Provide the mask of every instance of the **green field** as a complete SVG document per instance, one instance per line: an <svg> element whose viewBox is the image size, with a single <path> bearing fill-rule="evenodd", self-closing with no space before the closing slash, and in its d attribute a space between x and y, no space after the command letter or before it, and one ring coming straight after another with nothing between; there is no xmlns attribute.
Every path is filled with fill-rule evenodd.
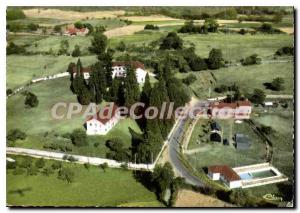
<svg viewBox="0 0 300 213"><path fill-rule="evenodd" d="M185 155L188 160L193 167L197 170L207 166L225 164L234 167L264 162L265 148L265 144L260 137L256 135L248 124L244 122L240 124L236 124L233 120L216 120L221 126L223 130L223 139L227 138L231 144L228 146L226 146L221 143L208 141L199 143L199 134L203 135L202 129L200 132L198 127L193 131L190 143L192 143L190 148L201 148L196 153L190 154ZM236 150L233 144L232 136L237 133L246 134L251 139L252 143L250 148L246 150ZM207 122L204 120L200 119L196 125L196 126L201 125ZM210 133L207 133L206 136L209 137Z"/></svg>
<svg viewBox="0 0 300 213"><path fill-rule="evenodd" d="M204 98L208 97L209 93L209 88L211 88L211 97L222 96L226 94L217 93L213 90L217 87L221 85L225 85L229 86L235 83L239 86L240 89L243 94L252 93L255 88L263 89L266 94L293 94L294 90L294 84L293 86L294 76L294 67L292 62L288 62L284 63L280 63L266 64L247 66L235 66L227 68L222 68L217 70L209 71L192 72L197 78L197 80L189 86L199 98ZM280 77L284 79L284 90L279 91L275 91L268 89L267 90L263 83L270 83L275 77ZM186 77L189 73L178 73L177 76L178 78L182 78ZM214 79L213 74L215 77Z"/></svg>
<svg viewBox="0 0 300 213"><path fill-rule="evenodd" d="M273 155L272 164L291 179L293 179L294 161L294 130L293 115L293 111L289 109L284 109L280 107L274 112L265 112L267 113L262 112L259 117L253 117L254 121L260 124L271 126L274 131L269 137L273 145Z"/></svg>
<svg viewBox="0 0 300 213"><path fill-rule="evenodd" d="M105 26L107 30L108 30L120 27L126 26L126 24L123 20L119 19L112 18L109 18L105 19L91 19L83 21L81 22L85 23L89 23L93 26L95 27L98 26Z"/></svg>
<svg viewBox="0 0 300 213"><path fill-rule="evenodd" d="M155 193L149 191L140 183L135 180L133 176L133 172L119 169L106 169L106 172L95 166L91 166L89 170L85 169L83 165L68 163L63 163L63 167L69 167L75 174L73 183L68 183L57 178L57 172L47 177L39 173L35 176L19 175L13 175L11 170L7 170L6 176L7 182L7 187L6 191L7 197L7 204L15 206L88 206L111 207L115 207L120 205L125 206L160 207L164 206L156 199ZM55 161L49 160L46 161L46 166L50 165ZM18 161L23 157L10 156ZM17 192L22 191L23 195Z"/></svg>
<svg viewBox="0 0 300 213"><path fill-rule="evenodd" d="M55 54L59 51L61 41L66 40L68 41L69 45L68 53L69 51L70 55L74 49L75 45L79 45L80 46L81 54L85 55L89 53L88 48L91 44L91 41L92 37L90 36L51 36L44 39L35 42L29 47L25 49L29 52L46 52L50 50L50 47Z"/></svg>
<svg viewBox="0 0 300 213"><path fill-rule="evenodd" d="M57 17L57 19L52 18L38 17L27 17L27 18L10 21L7 22L10 23L17 23L26 25L32 23L37 24L41 26L52 26L66 24L72 23L72 21L70 20L59 19L61 18Z"/></svg>
<svg viewBox="0 0 300 213"><path fill-rule="evenodd" d="M52 117L51 112L53 105L59 102L70 103L77 103L76 97L69 89L70 81L67 76L66 78L52 80L33 85L28 88L28 91L32 92L37 95L39 102L38 108L25 108L24 101L25 98L21 93L11 97L7 100L7 130L18 128L29 135L25 141L18 141L16 145L17 146L29 148L41 149L45 143L55 142L62 143L70 143L61 137L43 136L47 132L52 132L60 135L64 133L69 133L78 128L84 129L83 125L85 120L82 116L86 107L84 107L82 112L73 116L71 120L66 118L59 120L57 120ZM89 145L84 147L73 147L73 154L90 155L104 157L107 150L105 146L105 141L110 138L117 137L121 138L125 147L131 147L131 136L129 128L140 134L141 132L137 124L134 120L129 118L122 120L105 136L89 136ZM58 112L58 114L64 113L65 116L68 109L61 108ZM94 146L95 142L100 144L96 149Z"/></svg>
<svg viewBox="0 0 300 213"><path fill-rule="evenodd" d="M275 54L276 50L284 46L293 46L293 36L287 35L266 35L262 34L252 35L225 34L221 33L217 33L215 34L209 34L205 35L199 34L181 34L181 36L184 40L184 41L193 43L195 46L197 54L202 57L208 57L209 52L212 48L216 48L221 49L225 60L232 61L237 61L243 58L255 53L262 57L270 56Z"/></svg>
<svg viewBox="0 0 300 213"><path fill-rule="evenodd" d="M24 45L29 46L33 44L33 43L43 39L47 38L48 36L36 34L28 35L13 34L9 34L7 37L7 41L9 42L13 42L17 45Z"/></svg>
<svg viewBox="0 0 300 213"><path fill-rule="evenodd" d="M70 56L60 56L38 55L29 56L15 55L9 55L6 59L6 68L7 66L6 75L6 84L7 88L13 89L17 87L21 86L31 81L31 79L60 73L66 71L69 63L72 62L77 62L78 58L74 58ZM83 66L87 66L91 64L96 62L96 56L87 56L85 57L80 57L82 62Z"/></svg>

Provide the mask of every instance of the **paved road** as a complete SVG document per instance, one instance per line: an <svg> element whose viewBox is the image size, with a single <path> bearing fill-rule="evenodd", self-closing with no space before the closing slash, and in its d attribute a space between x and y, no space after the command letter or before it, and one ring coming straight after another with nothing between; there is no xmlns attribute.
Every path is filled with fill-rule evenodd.
<svg viewBox="0 0 300 213"><path fill-rule="evenodd" d="M175 169L178 174L182 177L189 183L193 185L199 186L203 186L203 184L199 178L190 173L190 172L182 163L180 159L179 153L180 151L180 140L183 135L184 131L184 125L187 120L186 119L182 119L178 121L178 123L169 139L169 147L168 145L169 152L169 156L170 162ZM199 103L196 104L199 106Z"/></svg>

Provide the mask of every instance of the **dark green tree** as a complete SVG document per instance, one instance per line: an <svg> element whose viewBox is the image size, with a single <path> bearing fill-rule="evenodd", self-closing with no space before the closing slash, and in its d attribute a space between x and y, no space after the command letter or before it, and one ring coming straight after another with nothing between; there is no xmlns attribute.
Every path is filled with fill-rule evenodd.
<svg viewBox="0 0 300 213"><path fill-rule="evenodd" d="M38 99L36 95L30 92L29 91L26 95L25 101L25 105L28 107L34 108L32 107L37 107L39 103Z"/></svg>
<svg viewBox="0 0 300 213"><path fill-rule="evenodd" d="M126 76L124 82L124 92L125 104L128 108L129 107L133 104L139 100L140 94L139 85L137 81L135 72L131 65L127 65L129 66L126 66Z"/></svg>
<svg viewBox="0 0 300 213"><path fill-rule="evenodd" d="M86 146L88 144L87 140L87 136L85 131L81 129L75 129L72 133L71 137L72 143L76 146L80 147L82 146Z"/></svg>
<svg viewBox="0 0 300 213"><path fill-rule="evenodd" d="M79 45L75 45L74 49L72 53L72 57L79 57L81 55L81 51Z"/></svg>
<svg viewBox="0 0 300 213"><path fill-rule="evenodd" d="M73 171L69 168L64 168L64 167L60 169L58 173L58 179L60 179L69 182L67 183L72 183L74 181L74 177L75 175Z"/></svg>
<svg viewBox="0 0 300 213"><path fill-rule="evenodd" d="M145 103L146 107L147 106L149 105L151 90L152 89L151 86L149 74L147 72L145 79L145 84L144 82L143 88L141 94L141 102Z"/></svg>
<svg viewBox="0 0 300 213"><path fill-rule="evenodd" d="M250 98L251 101L256 104L262 104L265 100L266 96L263 90L259 89L254 89L253 93Z"/></svg>
<svg viewBox="0 0 300 213"><path fill-rule="evenodd" d="M43 168L45 166L45 162L43 158L38 159L35 163L35 166L38 168Z"/></svg>
<svg viewBox="0 0 300 213"><path fill-rule="evenodd" d="M222 52L220 49L216 49L214 48L210 51L208 61L208 65L210 69L218 69L224 65L224 62Z"/></svg>
<svg viewBox="0 0 300 213"><path fill-rule="evenodd" d="M174 32L170 32L162 41L161 46L160 44L160 49L164 50L167 49L182 49L183 44L183 40Z"/></svg>
<svg viewBox="0 0 300 213"><path fill-rule="evenodd" d="M95 55L99 55L105 52L107 45L107 38L103 33L97 32L96 34L95 32L93 38L91 42L91 47L90 45L89 49L91 52L97 54Z"/></svg>

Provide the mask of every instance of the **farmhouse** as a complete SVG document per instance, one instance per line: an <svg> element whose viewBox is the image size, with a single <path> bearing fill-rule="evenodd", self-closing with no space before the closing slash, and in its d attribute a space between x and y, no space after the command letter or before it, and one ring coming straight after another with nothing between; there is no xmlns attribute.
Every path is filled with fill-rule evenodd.
<svg viewBox="0 0 300 213"><path fill-rule="evenodd" d="M252 108L251 106L251 102L247 100L243 101L239 101L231 103L223 102L214 102L210 104L208 110L208 114L210 118L225 119L233 118L236 119L249 119L250 117L251 112Z"/></svg>
<svg viewBox="0 0 300 213"><path fill-rule="evenodd" d="M224 184L230 188L237 188L241 187L241 179L239 175L230 167L226 165L214 165L216 166L212 166L208 167L208 176L213 180L221 180Z"/></svg>
<svg viewBox="0 0 300 213"><path fill-rule="evenodd" d="M144 83L147 72L145 70L144 64L138 61L133 61L127 62L121 61L117 61L112 63L112 78L119 77L117 78L122 78L126 77L126 68L127 66L131 66L135 71L137 80L139 84ZM81 73L83 74L85 80L87 80L90 78L90 74L92 71L91 67L84 67L81 69ZM73 64L72 73L73 73L73 77L75 77L77 73L77 68L75 64Z"/></svg>
<svg viewBox="0 0 300 213"><path fill-rule="evenodd" d="M118 123L120 119L118 107L114 104L112 105L108 105L104 107L95 115L87 119L86 124L86 129L87 135L105 135Z"/></svg>
<svg viewBox="0 0 300 213"><path fill-rule="evenodd" d="M115 61L117 62L113 62L112 67L113 71L112 76L112 78L117 77L125 77L126 75L126 67L130 66L135 70L136 76L138 83L144 83L147 72L145 70L144 64L138 61L132 61L128 62L124 61Z"/></svg>
<svg viewBox="0 0 300 213"><path fill-rule="evenodd" d="M65 32L64 31L64 35L69 36L83 36L87 35L89 31L88 28L83 28L79 29L74 27L70 27L72 28L67 28Z"/></svg>

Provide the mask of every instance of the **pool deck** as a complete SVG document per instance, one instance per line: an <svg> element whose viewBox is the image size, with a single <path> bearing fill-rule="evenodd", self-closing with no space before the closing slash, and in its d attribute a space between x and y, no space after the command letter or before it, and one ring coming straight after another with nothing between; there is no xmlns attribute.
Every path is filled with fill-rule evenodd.
<svg viewBox="0 0 300 213"><path fill-rule="evenodd" d="M268 163L262 163L260 164L256 164L247 166L237 167L232 169L238 174L241 175L245 173L249 173L258 172L269 170L273 171L276 175L275 176L259 178L258 177L250 179L246 179L242 180L241 181L242 188L247 188L264 185L276 183L281 182L289 180L288 179L285 175L278 171L278 169L277 169L270 164Z"/></svg>

